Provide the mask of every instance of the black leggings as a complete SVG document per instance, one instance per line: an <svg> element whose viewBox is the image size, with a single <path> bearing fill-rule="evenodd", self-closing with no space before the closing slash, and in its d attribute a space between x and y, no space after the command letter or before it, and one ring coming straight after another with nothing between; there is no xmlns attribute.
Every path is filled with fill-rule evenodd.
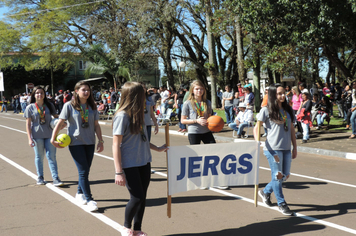
<svg viewBox="0 0 356 236"><path fill-rule="evenodd" d="M151 165L149 162L147 165L138 167L127 168L123 169L126 179L126 187L128 188L130 195L130 200L126 206L125 213L125 219L124 226L127 228L131 228L132 224L132 220L134 220L134 225L133 229L137 231L141 231L142 221L144 213L146 201L147 191L150 182L151 174Z"/></svg>
<svg viewBox="0 0 356 236"><path fill-rule="evenodd" d="M203 134L188 134L188 138L190 145L199 144L201 143L201 141L205 144L212 143L216 143L215 139L211 131Z"/></svg>

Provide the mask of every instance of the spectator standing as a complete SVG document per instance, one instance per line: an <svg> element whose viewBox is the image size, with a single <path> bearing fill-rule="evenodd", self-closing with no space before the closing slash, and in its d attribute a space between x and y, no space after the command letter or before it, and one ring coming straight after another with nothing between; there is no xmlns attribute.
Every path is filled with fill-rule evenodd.
<svg viewBox="0 0 356 236"><path fill-rule="evenodd" d="M2 111L3 113L4 109L7 114L7 107L8 101L4 95L2 98L2 108L1 113Z"/></svg>
<svg viewBox="0 0 356 236"><path fill-rule="evenodd" d="M301 96L299 88L296 86L295 85L292 89L293 96L292 99L292 107L294 114L294 116L296 116L301 104L302 100L302 96ZM302 133L302 129L301 124L300 122L296 121L295 125L297 126L298 131L297 135L301 133Z"/></svg>
<svg viewBox="0 0 356 236"><path fill-rule="evenodd" d="M58 104L58 106L59 114L61 112L63 107L64 101L63 90L59 90L58 93L58 97L57 95L58 102L57 100Z"/></svg>
<svg viewBox="0 0 356 236"><path fill-rule="evenodd" d="M179 121L178 126L179 124L179 128L178 132L186 132L186 125L182 124L181 121L181 117L183 105L183 101L185 93L185 92L182 86L178 91L175 96L175 103L174 107L176 107L177 111L177 113Z"/></svg>
<svg viewBox="0 0 356 236"><path fill-rule="evenodd" d="M311 119L311 115L312 103L309 99L309 94L308 92L304 92L303 94L302 92L302 98L303 100L299 109L297 117L298 121L301 123L303 131L303 138L302 143L307 143L307 142L309 139L309 135L310 125L312 125Z"/></svg>
<svg viewBox="0 0 356 236"><path fill-rule="evenodd" d="M163 86L162 89L162 91L160 95L161 97L161 110L160 108L161 114L165 114L168 107L168 101L170 97L170 95L169 91L168 91L166 86Z"/></svg>
<svg viewBox="0 0 356 236"><path fill-rule="evenodd" d="M233 100L234 98L232 90L230 85L226 85L225 87L225 91L222 95L222 107L225 111L226 120L226 124L228 125L234 121L233 104Z"/></svg>
<svg viewBox="0 0 356 236"><path fill-rule="evenodd" d="M116 107L118 100L118 95L116 91L111 87L110 89L111 97L111 109L115 109L116 111Z"/></svg>
<svg viewBox="0 0 356 236"><path fill-rule="evenodd" d="M20 99L20 104L22 113L24 113L27 105L27 97L25 93L21 94L19 94L20 98L19 101Z"/></svg>
<svg viewBox="0 0 356 236"><path fill-rule="evenodd" d="M345 89L344 90L342 95L343 101L344 119L347 123L346 125L346 129L349 129L350 125L350 119L351 113L349 117L349 112L352 106L352 90L351 90L349 85L346 85Z"/></svg>
<svg viewBox="0 0 356 236"><path fill-rule="evenodd" d="M339 83L338 82L335 86L335 91L334 98L335 102L337 105L339 114L338 115L339 118L344 118L343 104L342 93L342 89Z"/></svg>
<svg viewBox="0 0 356 236"><path fill-rule="evenodd" d="M252 85L253 84L249 83L249 79L247 78L246 77L245 82L244 88L249 87L251 88L250 92L252 89Z"/></svg>
<svg viewBox="0 0 356 236"><path fill-rule="evenodd" d="M238 107L240 103L240 98L238 90L236 93L235 91L233 102L233 106L234 116L238 116L236 115L240 112L239 111Z"/></svg>
<svg viewBox="0 0 356 236"><path fill-rule="evenodd" d="M244 93L245 95L244 102L247 108L247 106L252 106L252 110L254 106L254 97L255 97L253 93L252 92L252 87L251 87L247 86L249 87L244 87Z"/></svg>
<svg viewBox="0 0 356 236"><path fill-rule="evenodd" d="M241 85L241 83L238 83L237 86L239 94L239 98L242 99L244 98L244 91Z"/></svg>
<svg viewBox="0 0 356 236"><path fill-rule="evenodd" d="M356 137L356 82L353 82L352 85L353 86L352 93L352 106L350 110L351 115L350 118L351 125L352 131L352 135L348 138L353 139Z"/></svg>

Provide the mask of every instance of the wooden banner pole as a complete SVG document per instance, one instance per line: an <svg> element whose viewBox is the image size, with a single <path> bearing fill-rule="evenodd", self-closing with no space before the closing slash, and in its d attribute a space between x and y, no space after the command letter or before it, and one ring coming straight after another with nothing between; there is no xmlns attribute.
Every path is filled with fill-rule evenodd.
<svg viewBox="0 0 356 236"><path fill-rule="evenodd" d="M259 185L255 185L254 201L255 207L259 206L258 205L258 193ZM260 137L261 137L260 133L261 125L261 121L257 121L257 131L256 136L257 134L257 139L258 143L260 142ZM258 148L260 148L260 144L259 144L258 144ZM259 158L258 156L257 158ZM257 168L259 168L258 166Z"/></svg>
<svg viewBox="0 0 356 236"><path fill-rule="evenodd" d="M171 194L170 196L168 192L169 188L168 174L168 150L166 153L166 157L167 175L167 214L168 218L171 218ZM165 128L165 142L168 148L170 146L169 131L169 124L167 121Z"/></svg>

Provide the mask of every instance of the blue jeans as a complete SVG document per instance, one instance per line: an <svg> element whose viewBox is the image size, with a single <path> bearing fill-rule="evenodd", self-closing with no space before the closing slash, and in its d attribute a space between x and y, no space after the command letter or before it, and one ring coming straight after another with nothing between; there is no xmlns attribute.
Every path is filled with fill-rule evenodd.
<svg viewBox="0 0 356 236"><path fill-rule="evenodd" d="M249 125L248 122L240 123L239 127L236 126L238 125L234 122L232 123L231 124L230 122L229 127L232 129L236 131L237 131L237 135L242 135L243 129Z"/></svg>
<svg viewBox="0 0 356 236"><path fill-rule="evenodd" d="M38 176L43 176L43 162L44 156L46 153L46 155L53 180L54 179L58 178L58 171L56 157L56 149L50 142L50 138L46 139L33 139L35 143L35 146L33 147L35 154L35 164Z"/></svg>
<svg viewBox="0 0 356 236"><path fill-rule="evenodd" d="M303 140L308 140L309 138L309 123L306 124L302 122L301 123L303 130Z"/></svg>
<svg viewBox="0 0 356 236"><path fill-rule="evenodd" d="M354 112L353 110L350 120L351 122L352 134L354 134L355 136L356 132L356 110Z"/></svg>
<svg viewBox="0 0 356 236"><path fill-rule="evenodd" d="M21 103L22 114L23 113L24 113L26 109L27 103L23 102L25 103Z"/></svg>
<svg viewBox="0 0 356 236"><path fill-rule="evenodd" d="M323 124L323 123L325 119L327 116L327 115L325 112L323 115L319 114L318 113L316 119L317 117L317 122L318 126L324 125Z"/></svg>
<svg viewBox="0 0 356 236"><path fill-rule="evenodd" d="M179 122L178 124L180 129L186 129L186 125L182 124L181 121L181 116L183 104L178 104L177 112L178 116Z"/></svg>
<svg viewBox="0 0 356 236"><path fill-rule="evenodd" d="M225 109L226 123L229 124L234 122L233 107L234 106L230 106L223 108Z"/></svg>
<svg viewBox="0 0 356 236"><path fill-rule="evenodd" d="M5 109L5 112L7 112L7 104L2 104L2 111L1 111L2 113Z"/></svg>
<svg viewBox="0 0 356 236"><path fill-rule="evenodd" d="M80 194L84 194L85 197L87 201L93 200L90 188L89 179L88 177L94 154L95 146L96 145L77 145L75 146L69 146L69 150L72 156L77 167L79 176L78 187L77 193Z"/></svg>
<svg viewBox="0 0 356 236"><path fill-rule="evenodd" d="M290 171L292 159L291 156L291 151L289 150L264 150L264 155L267 157L271 171L271 178L272 176L271 182L269 182L263 190L265 194L270 194L274 192L278 205L279 205L284 202L285 202L284 196L282 190L282 182L285 181L287 176L290 175ZM278 172L282 172L283 178L277 180L277 176ZM278 163L276 162L274 157L276 154L279 158L279 162Z"/></svg>

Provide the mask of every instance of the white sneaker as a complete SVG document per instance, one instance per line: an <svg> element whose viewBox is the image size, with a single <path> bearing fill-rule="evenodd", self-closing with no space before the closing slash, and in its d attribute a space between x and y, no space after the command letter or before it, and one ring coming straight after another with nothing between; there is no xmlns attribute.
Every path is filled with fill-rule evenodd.
<svg viewBox="0 0 356 236"><path fill-rule="evenodd" d="M88 209L90 212L97 211L98 210L97 203L94 201L92 200L88 202L87 205Z"/></svg>
<svg viewBox="0 0 356 236"><path fill-rule="evenodd" d="M87 200L85 198L84 194L82 194L76 193L75 198L78 203L78 204L83 205L87 204Z"/></svg>

